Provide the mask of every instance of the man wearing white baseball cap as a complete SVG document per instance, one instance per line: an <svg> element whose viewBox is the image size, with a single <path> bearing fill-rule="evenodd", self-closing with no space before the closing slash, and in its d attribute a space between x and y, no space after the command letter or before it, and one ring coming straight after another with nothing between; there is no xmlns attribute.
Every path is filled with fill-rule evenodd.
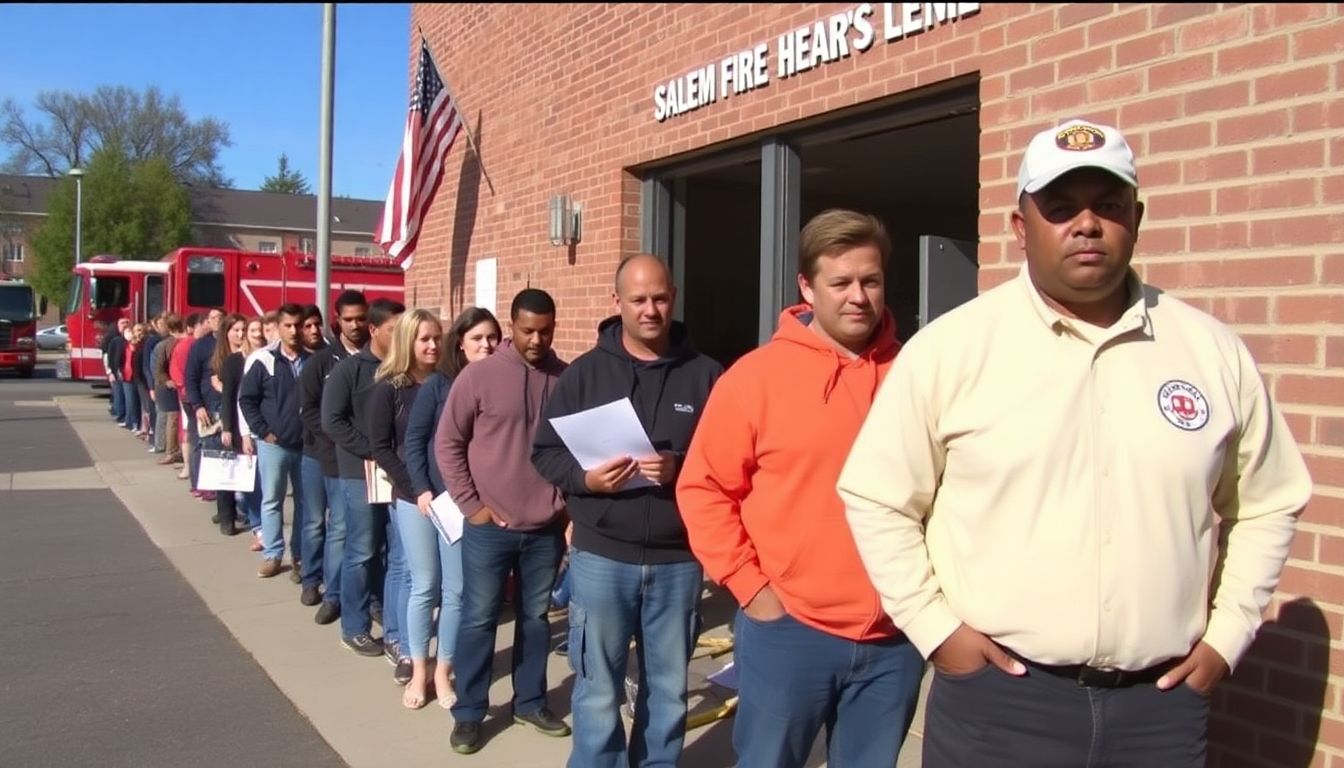
<svg viewBox="0 0 1344 768"><path fill-rule="evenodd" d="M1251 645L1312 487L1301 455L1241 340L1219 321L1139 281L1130 264L1143 212L1133 152L1116 128L1073 119L1035 135L1023 156L1011 226L1026 260L1018 277L942 316L909 341L882 384L837 484L859 552L886 611L936 669L926 715L924 766L1204 765L1210 691Z"/></svg>

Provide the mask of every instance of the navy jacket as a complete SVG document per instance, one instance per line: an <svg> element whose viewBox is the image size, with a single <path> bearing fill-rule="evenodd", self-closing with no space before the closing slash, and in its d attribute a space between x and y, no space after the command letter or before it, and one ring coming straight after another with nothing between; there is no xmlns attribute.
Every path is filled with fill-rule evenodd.
<svg viewBox="0 0 1344 768"><path fill-rule="evenodd" d="M719 363L695 350L682 323L673 322L666 356L653 361L640 361L625 351L619 315L600 323L597 347L574 360L561 376L548 401L534 441L532 460L540 475L563 490L574 527L572 543L575 548L624 563L652 564L694 560L675 498L675 483L619 491L614 494L595 494L586 487L585 472L552 427L550 419L629 398L654 450L670 451L683 460L711 389L724 370Z"/></svg>
<svg viewBox="0 0 1344 768"><path fill-rule="evenodd" d="M245 373L238 398L239 406L251 432L259 441L274 435L276 444L290 450L300 450L303 445L303 429L299 411L299 374L312 355L304 348L300 347L297 360L293 362L278 347L265 353Z"/></svg>
<svg viewBox="0 0 1344 768"><path fill-rule="evenodd" d="M152 354L153 350L162 339L158 334L152 332L147 335L143 346L142 371L143 381L151 391L155 389L155 381L152 364Z"/></svg>
<svg viewBox="0 0 1344 768"><path fill-rule="evenodd" d="M335 444L339 477L349 479L364 479L364 459L373 458L368 435L364 432L368 398L373 388L373 375L380 361L367 346L358 353L342 360L333 368L323 388L321 402L321 425L323 430Z"/></svg>
<svg viewBox="0 0 1344 768"><path fill-rule="evenodd" d="M427 491L437 496L446 490L438 464L433 454L434 438L452 382L440 373L435 372L421 386L410 412L405 435L404 460L409 473L413 499Z"/></svg>
<svg viewBox="0 0 1344 768"><path fill-rule="evenodd" d="M222 400L220 393L215 391L210 382L212 374L211 362L216 346L216 337L211 333L196 340L192 345L187 358L184 377L185 391L181 396L187 404L189 414L199 407L205 407L207 412L214 413L220 411Z"/></svg>

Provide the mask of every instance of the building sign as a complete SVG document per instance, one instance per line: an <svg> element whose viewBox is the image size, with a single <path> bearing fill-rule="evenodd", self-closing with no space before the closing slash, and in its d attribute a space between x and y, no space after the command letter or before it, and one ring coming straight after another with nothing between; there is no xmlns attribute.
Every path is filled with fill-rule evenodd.
<svg viewBox="0 0 1344 768"><path fill-rule="evenodd" d="M782 34L776 39L773 51L764 43L732 54L657 85L653 93L654 119L660 122L768 85L772 76L782 80L871 49L879 33L887 43L918 34L932 28L977 14L980 10L980 3L885 3L878 5L863 3L850 10Z"/></svg>

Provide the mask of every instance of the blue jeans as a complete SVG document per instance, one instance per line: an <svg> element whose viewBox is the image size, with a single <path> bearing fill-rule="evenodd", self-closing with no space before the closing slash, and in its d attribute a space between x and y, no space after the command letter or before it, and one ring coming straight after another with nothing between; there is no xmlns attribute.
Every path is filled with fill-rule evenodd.
<svg viewBox="0 0 1344 768"><path fill-rule="evenodd" d="M262 527L262 520L261 511L263 495L259 486L252 491L239 494L239 511L246 516L246 524L251 531L260 531Z"/></svg>
<svg viewBox="0 0 1344 768"><path fill-rule="evenodd" d="M367 501L366 483L362 478L341 478L345 504L345 537L339 596L341 611L340 623L343 636L347 639L370 632L371 627L370 608L372 584L378 564L374 562L385 534L386 504L370 505Z"/></svg>
<svg viewBox="0 0 1344 768"><path fill-rule="evenodd" d="M576 675L572 700L573 722L573 747L568 764L572 768L626 768L630 766L676 767L683 748L687 707L687 669L699 629L698 609L703 573L697 561L649 565L625 563L576 549L570 554L569 663ZM636 639L639 682L628 754L620 708L631 637Z"/></svg>
<svg viewBox="0 0 1344 768"><path fill-rule="evenodd" d="M346 500L342 478L326 476L323 480L328 510L325 516L325 539L320 557L321 567L320 578L324 586L323 600L340 606L341 585L345 555L346 525ZM308 558L305 554L305 565Z"/></svg>
<svg viewBox="0 0 1344 768"><path fill-rule="evenodd" d="M115 422L120 424L125 422L124 386L119 377L109 383L109 387L111 398L111 414Z"/></svg>
<svg viewBox="0 0 1344 768"><path fill-rule="evenodd" d="M323 580L323 558L326 534L325 529L327 501L326 484L320 461L306 454L302 456L300 472L303 490L304 508L302 512L302 529L300 534L301 550L294 559L301 562L301 586L305 588L319 586Z"/></svg>
<svg viewBox="0 0 1344 768"><path fill-rule="evenodd" d="M260 440L256 443L262 494L262 555L264 559L282 559L285 548L283 529L283 506L286 495L286 481L292 487L294 516L300 518L303 504L303 488L300 469L302 454L298 451Z"/></svg>
<svg viewBox="0 0 1344 768"><path fill-rule="evenodd" d="M452 662L461 616L463 581L462 540L450 545L429 519L421 515L416 505L399 499L395 504L394 513L401 537L411 581L404 632L406 639L405 654L414 659L428 659L434 607L439 606L437 659L443 663Z"/></svg>
<svg viewBox="0 0 1344 768"><path fill-rule="evenodd" d="M758 622L739 610L736 620L734 658L738 673L740 699L732 736L740 768L803 768L822 725L827 726L828 766L894 766L915 711L924 665L923 657L905 637L860 643L826 633L801 623L789 615L770 622Z"/></svg>
<svg viewBox="0 0 1344 768"><path fill-rule="evenodd" d="M458 700L451 710L456 722L482 722L486 714L497 628L508 572L515 572L515 629L512 651L513 712L521 716L535 713L546 705L547 682L546 667L550 644L549 605L550 594L565 546L562 525L557 522L539 530L526 532L503 528L491 523L480 525L466 524L461 544L464 579L462 618L455 649Z"/></svg>
<svg viewBox="0 0 1344 768"><path fill-rule="evenodd" d="M124 408L122 423L129 429L134 430L140 428L140 403L137 389L134 382L123 381L118 384L122 389L122 400Z"/></svg>
<svg viewBox="0 0 1344 768"><path fill-rule="evenodd" d="M383 614L384 642L391 642L401 650L401 655L406 655L404 650L407 603L411 586L400 529L390 504L387 508L386 527L386 570L383 588Z"/></svg>

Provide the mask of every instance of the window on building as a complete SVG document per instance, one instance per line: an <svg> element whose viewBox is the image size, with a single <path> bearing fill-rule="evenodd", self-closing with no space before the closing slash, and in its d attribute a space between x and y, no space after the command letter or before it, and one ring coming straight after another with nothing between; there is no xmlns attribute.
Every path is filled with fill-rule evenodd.
<svg viewBox="0 0 1344 768"><path fill-rule="evenodd" d="M260 241L258 245L258 251L262 253L277 253L278 251L277 243L274 241Z"/></svg>
<svg viewBox="0 0 1344 768"><path fill-rule="evenodd" d="M356 247L353 254L357 257L368 257L372 256L370 247Z"/></svg>
<svg viewBox="0 0 1344 768"><path fill-rule="evenodd" d="M300 250L304 253L309 254L313 253L314 247L313 239L307 238L303 238L301 241L301 246Z"/></svg>
<svg viewBox="0 0 1344 768"><path fill-rule="evenodd" d="M3 247L3 260L7 262L24 262L24 251L22 243L5 243Z"/></svg>

